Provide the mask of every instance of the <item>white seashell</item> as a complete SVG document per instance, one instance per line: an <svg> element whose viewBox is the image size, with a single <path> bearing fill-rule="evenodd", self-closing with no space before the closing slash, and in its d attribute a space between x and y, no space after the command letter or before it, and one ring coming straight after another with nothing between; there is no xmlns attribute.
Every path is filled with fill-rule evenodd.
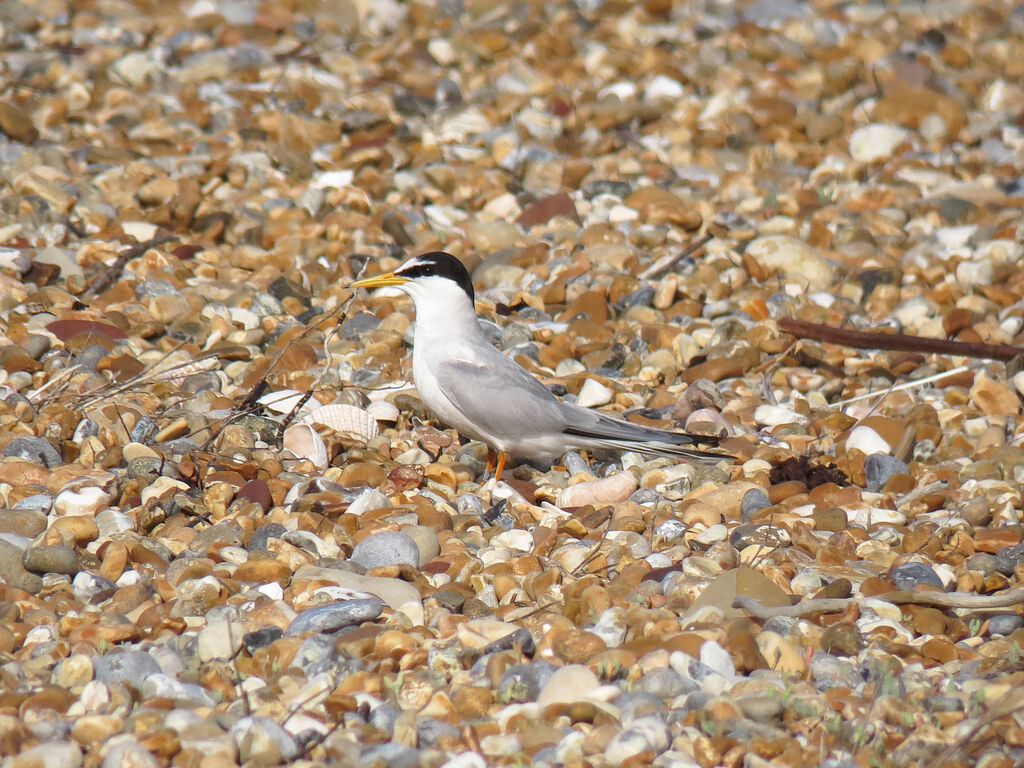
<svg viewBox="0 0 1024 768"><path fill-rule="evenodd" d="M399 409L391 403L386 401L373 401L368 405L366 410L378 421L394 422L398 420L400 413Z"/></svg>
<svg viewBox="0 0 1024 768"><path fill-rule="evenodd" d="M319 469L325 469L328 465L328 458L327 449L319 434L309 425L301 423L289 426L285 431L282 439L284 451L290 452L293 456L299 459L308 459Z"/></svg>
<svg viewBox="0 0 1024 768"><path fill-rule="evenodd" d="M259 398L258 402L274 412L288 415L306 393L288 389L284 389L268 393ZM311 405L308 401L299 412L304 414L309 413L316 404L314 400Z"/></svg>
<svg viewBox="0 0 1024 768"><path fill-rule="evenodd" d="M314 408L309 415L308 420L328 427L337 433L351 435L366 440L373 438L379 433L377 422L373 414L366 410L351 405L339 404L331 404Z"/></svg>

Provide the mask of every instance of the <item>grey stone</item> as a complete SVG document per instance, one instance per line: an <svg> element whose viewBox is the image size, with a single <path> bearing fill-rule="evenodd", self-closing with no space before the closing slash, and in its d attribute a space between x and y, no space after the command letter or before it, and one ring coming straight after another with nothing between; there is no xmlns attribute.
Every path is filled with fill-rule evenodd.
<svg viewBox="0 0 1024 768"><path fill-rule="evenodd" d="M249 544L249 551L266 551L268 541L272 538L282 538L287 531L285 527L278 523L269 523L258 528L254 531Z"/></svg>
<svg viewBox="0 0 1024 768"><path fill-rule="evenodd" d="M36 437L21 436L13 439L4 447L3 456L19 458L49 468L53 468L63 464L60 452L47 440Z"/></svg>
<svg viewBox="0 0 1024 768"><path fill-rule="evenodd" d="M418 750L395 742L386 743L372 746L367 749L360 758L359 766L368 766L385 765L389 768L414 768L420 764L420 754Z"/></svg>
<svg viewBox="0 0 1024 768"><path fill-rule="evenodd" d="M1005 547L998 551L995 556L995 569L1000 573L1007 576L1012 576L1016 565L1024 563L1024 544L1018 544Z"/></svg>
<svg viewBox="0 0 1024 768"><path fill-rule="evenodd" d="M268 646L278 639L283 636L283 630L278 627L271 626L258 629L245 634L242 639L243 645L250 655L260 648Z"/></svg>
<svg viewBox="0 0 1024 768"><path fill-rule="evenodd" d="M901 590L910 590L919 585L928 585L935 586L941 589L945 589L943 582L931 567L923 563L915 562L908 562L891 568L890 577L894 585Z"/></svg>
<svg viewBox="0 0 1024 768"><path fill-rule="evenodd" d="M128 683L139 689L146 679L161 672L160 666L152 656L144 651L132 650L126 650L109 653L93 659L95 679L106 684L119 683Z"/></svg>
<svg viewBox="0 0 1024 768"><path fill-rule="evenodd" d="M909 467L901 460L888 454L875 453L867 456L864 461L865 483L866 490L879 493L893 474L909 474Z"/></svg>
<svg viewBox="0 0 1024 768"><path fill-rule="evenodd" d="M141 687L141 691L144 698L163 698L171 700L176 706L187 707L213 706L216 702L207 690L198 684L182 682L158 671L146 678Z"/></svg>
<svg viewBox="0 0 1024 768"><path fill-rule="evenodd" d="M534 661L528 663L512 665L506 669L499 682L497 689L499 700L507 703L535 701L538 697L543 686L555 671L555 667L547 661Z"/></svg>
<svg viewBox="0 0 1024 768"><path fill-rule="evenodd" d="M356 625L378 618L382 612L384 603L377 597L364 598L340 601L307 609L298 615L290 624L285 632L285 636L296 636L312 632L333 632L344 627Z"/></svg>
<svg viewBox="0 0 1024 768"><path fill-rule="evenodd" d="M113 595L117 588L116 584L100 575L85 571L79 571L75 576L72 582L72 593L76 599L85 604L97 603L107 599Z"/></svg>
<svg viewBox="0 0 1024 768"><path fill-rule="evenodd" d="M638 719L654 715L661 717L667 714L668 709L662 697L645 691L633 689L622 693L615 698L613 702L620 712L619 718L621 725L627 726ZM695 690L696 686L691 681L687 681L690 691Z"/></svg>
<svg viewBox="0 0 1024 768"><path fill-rule="evenodd" d="M11 508L17 510L34 510L47 513L52 509L53 503L53 499L50 495L43 493L37 493L23 498L14 503Z"/></svg>
<svg viewBox="0 0 1024 768"><path fill-rule="evenodd" d="M419 567L419 549L415 541L411 537L404 533L396 531L382 531L368 536L356 545L350 558L354 562L368 569L405 563L415 567Z"/></svg>
<svg viewBox="0 0 1024 768"><path fill-rule="evenodd" d="M670 667L655 668L643 676L636 684L636 689L652 694L663 699L671 699L689 692L694 688L693 684Z"/></svg>
<svg viewBox="0 0 1024 768"><path fill-rule="evenodd" d="M38 573L56 573L72 575L77 573L80 569L80 558L75 550L65 545L42 545L26 549L22 557L22 563L26 570Z"/></svg>
<svg viewBox="0 0 1024 768"><path fill-rule="evenodd" d="M386 702L379 705L371 711L368 723L381 732L389 735L393 733L397 720L401 713L395 706Z"/></svg>
<svg viewBox="0 0 1024 768"><path fill-rule="evenodd" d="M771 505L770 501L766 493L759 488L747 490L743 495L741 499L741 519L744 523L748 522L751 516L758 511Z"/></svg>
<svg viewBox="0 0 1024 768"><path fill-rule="evenodd" d="M855 689L863 682L854 666L832 655L823 653L816 653L811 659L809 666L809 671L818 692L837 687L844 687Z"/></svg>
<svg viewBox="0 0 1024 768"><path fill-rule="evenodd" d="M1017 614L1012 613L992 615L989 619L988 631L990 635L1001 635L1005 636L1010 634L1024 626L1024 618Z"/></svg>

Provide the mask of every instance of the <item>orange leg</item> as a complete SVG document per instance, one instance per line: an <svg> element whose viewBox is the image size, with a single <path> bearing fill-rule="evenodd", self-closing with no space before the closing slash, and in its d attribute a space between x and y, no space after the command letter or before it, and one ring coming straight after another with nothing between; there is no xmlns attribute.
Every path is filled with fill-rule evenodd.
<svg viewBox="0 0 1024 768"><path fill-rule="evenodd" d="M497 464L494 476L496 480L500 480L502 472L504 468L505 463L507 459L507 454L503 452L497 452Z"/></svg>
<svg viewBox="0 0 1024 768"><path fill-rule="evenodd" d="M487 448L487 460L485 468L485 474L491 472L495 465L495 461L497 457L497 452L489 446Z"/></svg>

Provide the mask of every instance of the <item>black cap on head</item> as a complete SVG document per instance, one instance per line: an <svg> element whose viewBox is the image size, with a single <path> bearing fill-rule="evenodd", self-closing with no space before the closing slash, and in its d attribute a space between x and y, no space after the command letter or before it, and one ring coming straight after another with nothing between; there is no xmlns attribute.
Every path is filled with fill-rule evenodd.
<svg viewBox="0 0 1024 768"><path fill-rule="evenodd" d="M450 254L439 251L419 255L411 259L397 269L394 274L410 279L425 277L437 277L446 278L456 283L468 296L471 302L475 301L474 289L468 272L462 262Z"/></svg>

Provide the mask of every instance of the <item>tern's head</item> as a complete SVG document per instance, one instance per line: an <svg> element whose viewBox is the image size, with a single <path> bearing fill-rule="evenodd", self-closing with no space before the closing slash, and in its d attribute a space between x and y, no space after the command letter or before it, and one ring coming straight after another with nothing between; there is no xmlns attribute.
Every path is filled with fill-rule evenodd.
<svg viewBox="0 0 1024 768"><path fill-rule="evenodd" d="M412 257L393 272L362 279L352 283L351 287L371 287L394 286L406 292L415 302L428 296L435 300L457 301L459 294L468 297L471 307L475 299L473 285L467 270L459 260L450 254L438 251Z"/></svg>

